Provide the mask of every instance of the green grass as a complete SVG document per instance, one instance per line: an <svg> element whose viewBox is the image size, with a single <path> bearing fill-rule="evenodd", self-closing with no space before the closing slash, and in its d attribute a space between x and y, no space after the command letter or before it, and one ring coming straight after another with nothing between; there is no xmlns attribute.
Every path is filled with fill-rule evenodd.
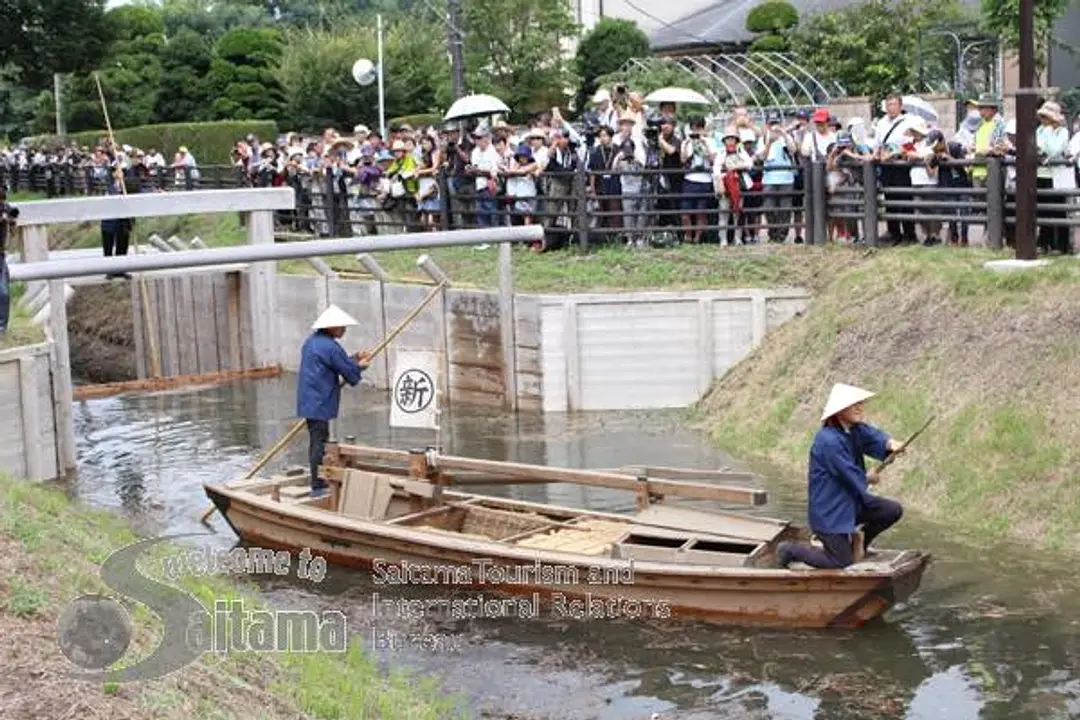
<svg viewBox="0 0 1080 720"><path fill-rule="evenodd" d="M711 245L668 248L628 248L611 246L596 248L582 254L577 248L541 254L532 253L523 246L516 247L513 254L514 285L518 292L541 293L643 290L688 290L763 287L815 288L841 268L861 263L862 251L833 247L767 247L727 248ZM498 283L497 263L498 251L494 245L486 248L464 247L429 250L376 252L372 255L394 280L426 280L415 264L421 254L428 253L457 286L495 289ZM353 257L335 257L326 259L333 268L349 272L363 272ZM282 272L310 274L315 271L302 260L278 263Z"/></svg>
<svg viewBox="0 0 1080 720"><path fill-rule="evenodd" d="M44 329L31 324L32 317L19 302L24 291L23 283L12 283L11 288L10 314L7 332L0 339L0 350L5 349L44 342L46 338Z"/></svg>
<svg viewBox="0 0 1080 720"><path fill-rule="evenodd" d="M917 512L948 523L972 540L1020 539L1055 549L1080 550L1080 433L1080 393L1075 392L1075 360L1080 349L1080 263L1070 258L1056 259L1050 268L1005 274L984 270L982 263L1004 253L914 248L879 251L865 262L842 271L814 297L808 312L769 334L764 343L721 380L695 410L696 420L717 442L736 455L767 462L797 482L805 482L806 454L828 391L834 382L853 383L879 393L867 405L868 419L903 440L934 414L936 420L888 471L879 491L896 496Z"/></svg>
<svg viewBox="0 0 1080 720"><path fill-rule="evenodd" d="M461 698L444 693L433 680L402 670L384 672L354 638L347 653L318 652L274 654L234 652L204 656L190 666L164 678L137 684L134 689L108 682L99 687L100 696L135 695L140 708L150 711L155 718L249 718L253 711L252 696L261 698L258 718L290 718L299 716L332 720L357 720L389 716L439 720L464 716ZM15 542L16 552L5 559L18 565L17 577L0 575L0 611L18 618L54 618L69 599L88 592L108 592L97 575L102 560L116 550L139 539L125 523L110 514L80 506L64 494L47 486L0 475L0 538ZM246 610L265 607L250 586L218 576L184 578L180 584L211 609L215 600L242 599ZM137 639L123 663L144 655L156 645L162 631L158 620L141 605L129 604ZM165 543L149 552L139 567L144 575L166 581L160 559L178 550Z"/></svg>

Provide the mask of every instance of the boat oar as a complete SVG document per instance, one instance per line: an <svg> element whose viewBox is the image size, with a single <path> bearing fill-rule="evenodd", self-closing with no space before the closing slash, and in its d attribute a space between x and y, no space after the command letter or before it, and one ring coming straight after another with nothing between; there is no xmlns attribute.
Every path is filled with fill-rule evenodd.
<svg viewBox="0 0 1080 720"><path fill-rule="evenodd" d="M367 353L369 360L373 358L388 347L391 342L414 321L430 302L444 290L448 284L448 279L443 279L427 293L420 303L396 325L377 346ZM305 420L301 419L296 422L284 436L274 444L271 448L242 479L251 479L293 439L305 425ZM217 508L212 504L199 519L204 525ZM343 381L340 386L345 386Z"/></svg>
<svg viewBox="0 0 1080 720"><path fill-rule="evenodd" d="M901 445L899 449L887 455L886 459L868 472L868 478L872 484L876 484L879 478L881 471L893 463L898 456L905 451L908 446L926 429L935 418L932 415L926 422Z"/></svg>

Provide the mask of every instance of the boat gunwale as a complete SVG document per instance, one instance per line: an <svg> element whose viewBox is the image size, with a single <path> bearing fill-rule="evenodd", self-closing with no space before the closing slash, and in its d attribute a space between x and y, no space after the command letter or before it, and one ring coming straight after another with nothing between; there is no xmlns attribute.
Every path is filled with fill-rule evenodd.
<svg viewBox="0 0 1080 720"><path fill-rule="evenodd" d="M484 540L450 534L430 533L404 525L392 525L385 521L351 518L329 510L273 500L268 496L230 487L226 484L203 483L206 493L219 493L233 502L244 503L274 515L289 517L342 531L354 532L440 550L487 556L508 560L618 569L626 566L627 560L505 544L496 539ZM912 555L908 560L887 570L807 569L738 567L632 560L635 573L673 577L744 580L789 581L794 580L897 581L930 562L931 554L918 550L908 550ZM567 512L620 520L632 526L633 517L554 505L537 505L555 512ZM487 498L470 494L444 493L444 497ZM497 547L498 553L490 552Z"/></svg>

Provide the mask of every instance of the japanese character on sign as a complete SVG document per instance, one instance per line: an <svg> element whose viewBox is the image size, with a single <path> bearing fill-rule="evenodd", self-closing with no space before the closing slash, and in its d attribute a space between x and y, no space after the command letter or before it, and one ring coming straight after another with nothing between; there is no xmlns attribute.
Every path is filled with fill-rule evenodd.
<svg viewBox="0 0 1080 720"><path fill-rule="evenodd" d="M434 397L434 385L430 376L422 370L413 368L406 371L400 375L394 389L394 403L405 413L416 413L425 410L431 403Z"/></svg>

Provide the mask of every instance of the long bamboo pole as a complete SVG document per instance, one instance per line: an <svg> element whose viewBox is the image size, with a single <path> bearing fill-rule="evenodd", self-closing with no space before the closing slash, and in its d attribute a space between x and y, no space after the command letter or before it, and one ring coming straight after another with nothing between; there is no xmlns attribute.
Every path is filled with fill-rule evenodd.
<svg viewBox="0 0 1080 720"><path fill-rule="evenodd" d="M148 344L150 351L151 370L153 378L160 378L162 373L160 357L157 346L155 328L152 318L148 291L144 277L140 275L135 279L139 288ZM114 154L119 150L115 139L99 74L95 71L94 76L102 108L110 143ZM120 166L117 162L113 168L114 176L120 187L122 196L127 196L127 186ZM137 234L132 232L133 247L137 256L139 249Z"/></svg>
<svg viewBox="0 0 1080 720"><path fill-rule="evenodd" d="M370 360L386 349L394 339L410 325L419 315L448 285L448 281L443 281L430 290L416 307L405 316L368 354ZM302 419L296 421L286 434L276 442L248 472L242 479L251 479L272 459L286 447L305 425L306 421ZM205 523L215 510L217 506L211 505L200 518L201 522Z"/></svg>

